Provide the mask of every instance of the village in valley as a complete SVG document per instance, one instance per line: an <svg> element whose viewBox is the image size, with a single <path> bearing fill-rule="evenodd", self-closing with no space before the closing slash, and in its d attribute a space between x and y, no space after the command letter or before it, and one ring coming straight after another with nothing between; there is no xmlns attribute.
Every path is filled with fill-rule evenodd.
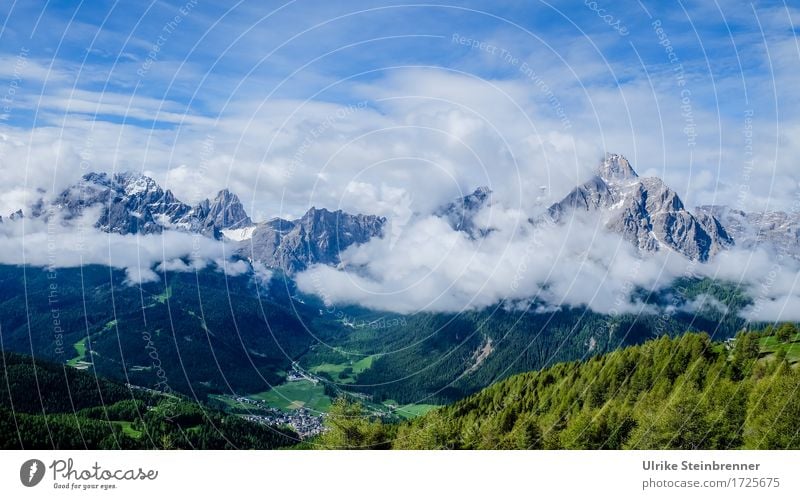
<svg viewBox="0 0 800 499"><path fill-rule="evenodd" d="M287 374L285 383L261 394L225 396L229 408L247 420L271 426L283 426L292 428L303 439L311 438L325 431L324 421L331 403L331 398L326 392L326 379L304 369L295 362ZM392 403L373 404L368 395L355 392L340 392L349 398L361 401L373 416L385 421L394 420L412 415L406 408Z"/></svg>
<svg viewBox="0 0 800 499"><path fill-rule="evenodd" d="M247 420L260 423L271 426L286 426L292 428L302 439L306 439L324 432L323 417L321 414L314 414L310 410L302 408L289 411L283 411L278 409L263 407L263 402L255 401L241 396L238 400L243 403L244 399L262 406L267 413L264 415L248 415L242 416Z"/></svg>
<svg viewBox="0 0 800 499"><path fill-rule="evenodd" d="M324 429L324 412L313 408L306 407L299 401L288 401L289 405L282 408L275 407L266 400L249 396L237 396L232 398L241 408L248 409L248 413L242 416L245 419L271 426L284 426L292 428L303 440L322 433ZM294 363L291 370L286 374L286 383L304 383L316 386L322 381L314 375L306 371ZM285 396L278 391L278 395Z"/></svg>

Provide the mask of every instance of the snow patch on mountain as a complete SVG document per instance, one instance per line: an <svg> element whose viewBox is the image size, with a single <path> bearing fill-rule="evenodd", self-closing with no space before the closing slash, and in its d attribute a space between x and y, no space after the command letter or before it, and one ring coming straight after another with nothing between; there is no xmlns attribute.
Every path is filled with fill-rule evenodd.
<svg viewBox="0 0 800 499"><path fill-rule="evenodd" d="M245 241L251 239L253 234L257 228L257 225L254 225L241 228L225 229L220 232L229 240L238 242Z"/></svg>

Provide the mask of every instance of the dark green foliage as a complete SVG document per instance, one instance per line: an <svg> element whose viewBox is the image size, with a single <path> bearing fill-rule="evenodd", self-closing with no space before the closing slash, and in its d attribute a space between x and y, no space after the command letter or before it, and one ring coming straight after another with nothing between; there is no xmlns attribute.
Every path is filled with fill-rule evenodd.
<svg viewBox="0 0 800 499"><path fill-rule="evenodd" d="M655 334L674 336L691 329L707 328L721 339L731 337L744 323L735 313L723 314L713 307L698 314L679 313L656 315L623 314L613 317L596 313L584 308L568 308L548 313L537 313L514 309L504 304L493 309L457 314L419 314L406 317L404 326L375 331L367 328L353 332L344 343L337 344L341 350L368 354L391 352L376 359L371 368L360 374L349 389L370 394L378 401L392 399L402 403L449 403L514 374L544 368L559 362L581 359L644 342ZM681 297L653 296L650 301L667 305L678 306L704 293L723 301L729 299L732 312L747 302L738 291L712 282L682 280ZM316 347L301 360L305 366L331 361L325 357L338 355L330 348ZM491 354L476 367L476 353L485 347L491 338Z"/></svg>
<svg viewBox="0 0 800 499"><path fill-rule="evenodd" d="M342 326L319 315L317 310L290 299L291 291L280 279L273 282L268 295L247 276L231 277L212 269L196 273L170 273L161 281L138 286L125 283L125 272L98 266L88 266L78 269L58 269L54 274L39 268L0 265L0 329L4 349L63 363L80 360L94 362L93 369L101 375L136 385L178 392L203 400L207 393L248 393L264 391L283 381L283 372L313 344L339 334ZM84 340L86 354L81 358L73 344Z"/></svg>
<svg viewBox="0 0 800 499"><path fill-rule="evenodd" d="M147 411L147 404L144 400L138 399L129 399L120 401L110 405L99 407L92 407L79 411L76 415L92 419L105 419L113 421L134 421ZM157 397L149 397L152 399Z"/></svg>
<svg viewBox="0 0 800 499"><path fill-rule="evenodd" d="M327 307L314 296L298 296L291 280L275 277L266 291L248 276L229 277L211 268L196 273L168 273L163 281L134 286L125 283L125 272L98 266L59 270L53 275L40 268L0 266L0 328L5 349L60 362L92 361L96 373L136 385L178 392L203 401L209 393L258 393L282 382L294 359L307 369L323 363L342 364L378 353L371 367L353 378L348 371L326 378L326 392L334 396L342 389L371 396L373 401L394 400L400 403L451 403L516 373L545 368L559 362L585 358L644 341L656 335L678 335L687 330L708 330L714 338L730 338L743 324L734 312L748 302L736 286L705 280L681 279L674 289L657 293L639 291L639 299L675 309L702 294L712 296L730 308L727 314L711 306L696 314L629 315L605 316L580 307L539 314L515 304L503 303L493 308L456 314L417 314L405 317L366 310L358 307ZM81 357L73 344L83 341L87 353ZM491 351L477 362L479 352ZM359 327L343 326L344 321Z"/></svg>
<svg viewBox="0 0 800 499"><path fill-rule="evenodd" d="M749 396L747 421L744 438L746 447L758 449L796 449L800 444L800 425L800 372L795 368L789 368L787 363L782 362L777 370L771 374L767 374L761 379L757 381Z"/></svg>
<svg viewBox="0 0 800 499"><path fill-rule="evenodd" d="M749 376L749 370L753 365L753 361L758 358L760 351L760 334L757 332L742 332L737 335L732 354L731 369L732 367L732 378L739 380Z"/></svg>
<svg viewBox="0 0 800 499"><path fill-rule="evenodd" d="M68 367L41 360L35 360L31 357L0 351L0 405L18 412L33 413L57 413L78 411L88 407L108 405L131 397L131 390L121 385L102 378L98 378Z"/></svg>
<svg viewBox="0 0 800 499"><path fill-rule="evenodd" d="M182 397L127 387L73 368L41 361L13 353L0 352L4 369L0 370L0 449L229 449L242 448L267 449L291 446L299 440L292 430L274 428L216 411Z"/></svg>
<svg viewBox="0 0 800 499"><path fill-rule="evenodd" d="M0 449L104 449L139 448L137 442L123 434L121 427L111 423L68 414L33 415L13 412L4 407L0 407Z"/></svg>
<svg viewBox="0 0 800 499"><path fill-rule="evenodd" d="M394 448L488 448L665 449L800 448L800 373L784 359L760 358L758 345L764 331L739 333L730 352L704 334L689 334L673 339L664 337L585 361L554 365L546 370L514 376L456 403L399 426Z"/></svg>
<svg viewBox="0 0 800 499"><path fill-rule="evenodd" d="M779 327L775 333L778 340L783 342L787 342L795 338L799 332L797 327L791 323L784 323Z"/></svg>
<svg viewBox="0 0 800 499"><path fill-rule="evenodd" d="M327 430L315 442L319 447L329 449L388 449L391 444L391 426L381 424L378 420L366 416L363 406L357 402L351 402L343 398L338 398L332 405L326 419Z"/></svg>

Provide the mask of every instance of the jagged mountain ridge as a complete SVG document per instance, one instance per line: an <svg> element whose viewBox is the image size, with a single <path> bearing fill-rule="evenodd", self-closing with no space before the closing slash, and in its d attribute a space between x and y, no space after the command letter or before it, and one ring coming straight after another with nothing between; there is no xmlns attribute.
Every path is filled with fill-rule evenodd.
<svg viewBox="0 0 800 499"><path fill-rule="evenodd" d="M666 249L673 250L692 260L705 261L734 243L723 225L712 213L703 213L696 215L687 210L677 193L669 188L659 177L640 178L625 157L615 154L608 154L590 180L571 191L565 198L549 207L547 214L552 221L563 224L569 216L578 212L595 212L601 214L604 224L608 229L620 234L643 252L654 252Z"/></svg>
<svg viewBox="0 0 800 499"><path fill-rule="evenodd" d="M696 207L698 212L707 216L711 216L720 221L735 242L737 246L747 249L751 249L761 246L770 246L776 253L790 256L796 258L800 257L800 214L796 213L774 212L746 212L725 206L715 205L705 205Z"/></svg>
<svg viewBox="0 0 800 499"><path fill-rule="evenodd" d="M252 223L237 196L223 188L213 200L206 199L193 207L177 199L170 190L164 190L150 177L135 173L90 173L83 176L80 182L62 191L50 204L49 209L45 209L39 204L34 215L50 216L57 212L64 220L71 220L82 215L87 208L99 205L102 211L94 226L105 232L124 234L149 234L160 233L168 229L181 230L219 238L221 230L246 226Z"/></svg>
<svg viewBox="0 0 800 499"><path fill-rule="evenodd" d="M475 219L477 213L490 203L492 190L489 187L481 186L471 193L441 207L434 212L434 215L445 219L454 230L464 232L468 234L474 239L487 235L492 229L479 226Z"/></svg>
<svg viewBox="0 0 800 499"><path fill-rule="evenodd" d="M11 221L15 221L20 219L24 217L23 212L20 208L18 210L10 214L9 213L8 219ZM0 223L3 223L3 218L4 217L0 216Z"/></svg>
<svg viewBox="0 0 800 499"><path fill-rule="evenodd" d="M303 217L293 221L277 219L255 225L247 214L238 197L227 189L221 190L214 199L205 199L193 207L181 201L169 190L164 190L150 177L136 173L90 173L83 176L81 181L65 189L47 205L42 200L34 207L33 216L48 218L57 215L68 222L84 214L87 208L99 206L101 211L94 225L104 232L123 234L159 234L170 229L199 234L217 239L225 239L235 246L234 254L285 272L291 275L317 263L335 265L340 264L339 253L351 245L365 242L375 236L380 236L386 219L372 215L351 215L340 210L335 212L312 207ZM21 211L10 218L22 216Z"/></svg>
<svg viewBox="0 0 800 499"><path fill-rule="evenodd" d="M302 218L291 221L278 218L256 225L249 239L241 242L238 254L271 267L281 269L289 274L299 272L314 264L339 265L341 251L354 244L363 244L373 237L381 236L387 218L371 215L352 215L339 210L332 212L326 209L317 209L313 206Z"/></svg>
<svg viewBox="0 0 800 499"><path fill-rule="evenodd" d="M82 215L87 208L100 205L101 211L95 226L103 231L124 234L152 234L170 230L190 232L228 241L235 246L234 254L292 275L314 264L340 265L340 252L354 244L362 244L374 237L382 237L387 225L387 218L371 215L352 215L344 212L313 208L296 220L275 219L254 224L236 195L223 188L213 200L207 199L193 206L178 200L170 190L163 190L152 178L136 173L89 173L78 183L64 190L47 207L41 202L31 211L34 217L49 217L57 213L67 221ZM594 176L548 208L546 215L554 223L566 223L570 216L581 213L597 215L607 229L620 234L644 253L671 250L697 261L706 261L724 249L736 245L745 248L767 245L800 259L800 216L780 212L747 213L722 206L701 206L691 213L677 194L656 177L640 178L627 159L619 154L607 154ZM476 222L476 215L491 204L491 189L480 187L472 193L440 207L433 214L442 218L453 228L476 240L489 234L491 229ZM24 215L17 210L9 219L18 219Z"/></svg>

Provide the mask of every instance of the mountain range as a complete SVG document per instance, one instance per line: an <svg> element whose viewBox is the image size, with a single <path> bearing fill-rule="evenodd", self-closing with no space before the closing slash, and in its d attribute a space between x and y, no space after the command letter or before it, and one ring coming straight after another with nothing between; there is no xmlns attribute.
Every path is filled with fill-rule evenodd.
<svg viewBox="0 0 800 499"><path fill-rule="evenodd" d="M113 174L101 173L90 173L82 177L80 182L64 190L47 207L42 200L34 206L33 215L48 217L58 215L68 221L81 216L86 208L100 206L102 210L94 226L105 232L123 234L147 234L160 233L165 230L179 230L198 233L219 239L221 230L243 227L252 224L237 196L226 189L220 191L214 200L206 199L194 206L181 202L170 190L164 191L153 179L144 175L126 172Z"/></svg>
<svg viewBox="0 0 800 499"><path fill-rule="evenodd" d="M673 286L685 290L677 297L669 289L644 291L648 305L658 308L674 307L671 314L623 313L608 316L586 307L563 306L539 313L500 303L497 307L451 313L418 312L401 316L354 305L329 306L322 298L299 288L291 277L314 264L340 266L343 249L389 235L392 220L373 215L356 215L314 207L298 218L252 222L236 195L226 190L194 206L183 202L146 176L131 174L91 174L51 199L40 203L27 216L71 223L83 215L101 231L120 234L157 234L175 230L215 238L234 249L225 253L281 271L291 278L265 288L248 274L228 275L209 267L195 273L164 272L161 279L130 287L125 270L93 265L59 270L54 281L47 272L32 272L24 266L0 265L0 332L5 350L25 352L149 388L168 383L172 390L194 396L261 393L288 380L288 373L297 366L314 376L329 397L343 391L375 401L444 403L457 400L510 375L641 343L655 334L674 336L690 330L711 332L713 338L729 338L744 326L740 312L752 302L738 284L681 277ZM643 252L674 251L701 261L736 245L783 244L797 235L797 224L788 214L750 215L719 207L687 211L678 195L658 179L640 178L624 157L609 154L591 178L530 223L569 224L572 217L595 217L610 231L618 232ZM466 239L492 238L493 229L484 222L486 211L495 205L490 188L481 188L433 212ZM57 282L60 334L54 334L50 290ZM153 365L153 351L157 352L161 371Z"/></svg>
<svg viewBox="0 0 800 499"><path fill-rule="evenodd" d="M687 210L679 196L658 177L640 178L625 157L615 154L608 154L592 178L572 191L561 201L552 205L547 213L553 222L564 222L577 212L599 212L607 228L621 235L644 252L654 252L667 249L676 251L692 260L706 261L735 242L713 212L703 211L696 215Z"/></svg>
<svg viewBox="0 0 800 499"><path fill-rule="evenodd" d="M339 253L351 245L365 243L370 239L381 235L386 219L372 215L352 215L339 210L334 212L313 207L299 219L291 221L278 218L252 226L250 239L243 239L238 251L240 255L262 263L272 268L280 269L289 274L293 274L306 269L310 265L316 263L334 265L340 264Z"/></svg>
<svg viewBox="0 0 800 499"><path fill-rule="evenodd" d="M83 215L88 207L100 207L100 214L93 225L104 232L124 234L155 234L170 230L190 232L225 241L236 246L234 253L240 257L292 275L314 264L340 265L340 253L352 245L362 244L375 237L383 237L388 222L385 217L349 213L313 207L299 219L290 220L278 218L256 223L251 220L238 197L225 188L214 197L192 206L181 201L169 190L164 190L150 177L133 173L90 173L48 202L41 200L32 208L32 216L48 218L58 216L67 223ZM687 209L678 194L657 177L640 177L625 156L609 153L597 167L594 175L548 208L544 214L529 220L534 225L546 223L567 224L572 217L597 217L607 230L619 234L644 254L662 251L674 251L692 260L705 262L724 250L736 246L749 249L765 245L796 258L800 256L800 216L781 212L749 213L724 206L701 206L692 211ZM442 218L455 230L463 231L472 239L486 237L493 229L476 222L476 215L492 203L492 191L487 187L480 187L472 193L441 207L432 214ZM11 220L22 218L22 211L10 215Z"/></svg>

